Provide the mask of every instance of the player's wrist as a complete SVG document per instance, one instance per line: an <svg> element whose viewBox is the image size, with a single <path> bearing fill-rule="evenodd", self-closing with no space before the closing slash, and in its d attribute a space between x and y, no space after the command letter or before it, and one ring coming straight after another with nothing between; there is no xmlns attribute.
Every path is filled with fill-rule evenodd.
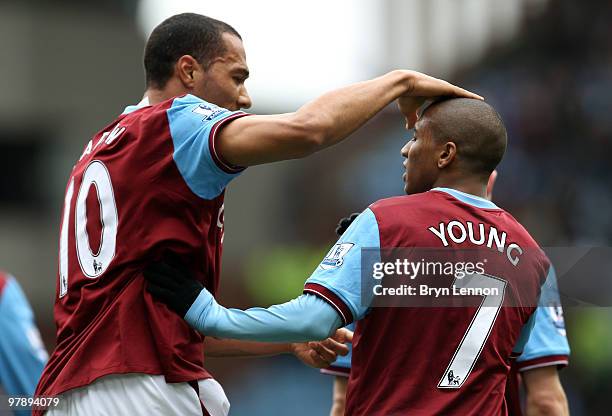
<svg viewBox="0 0 612 416"><path fill-rule="evenodd" d="M404 95L409 95L414 90L416 75L415 71L407 70L394 70L389 72L386 76L390 79L392 83L397 89L397 97Z"/></svg>
<svg viewBox="0 0 612 416"><path fill-rule="evenodd" d="M297 356L300 350L300 346L304 344L302 343L288 343L284 345L284 353L288 353Z"/></svg>
<svg viewBox="0 0 612 416"><path fill-rule="evenodd" d="M182 317L193 327L199 330L203 328L205 323L210 325L210 322L206 322L206 318L209 313L214 301L212 294L203 288L202 288L193 302Z"/></svg>

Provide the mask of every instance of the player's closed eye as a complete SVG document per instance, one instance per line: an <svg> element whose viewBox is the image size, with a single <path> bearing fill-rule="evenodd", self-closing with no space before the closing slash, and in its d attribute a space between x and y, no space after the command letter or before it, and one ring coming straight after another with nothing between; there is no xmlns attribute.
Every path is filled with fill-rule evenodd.
<svg viewBox="0 0 612 416"><path fill-rule="evenodd" d="M233 80L238 84L243 84L245 80L244 77L240 76L233 76Z"/></svg>

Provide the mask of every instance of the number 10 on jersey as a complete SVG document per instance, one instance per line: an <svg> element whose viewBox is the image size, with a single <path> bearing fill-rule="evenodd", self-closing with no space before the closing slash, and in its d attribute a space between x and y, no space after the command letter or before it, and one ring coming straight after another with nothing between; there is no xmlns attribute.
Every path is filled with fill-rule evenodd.
<svg viewBox="0 0 612 416"><path fill-rule="evenodd" d="M86 168L79 188L74 211L74 232L76 244L76 254L81 270L85 277L93 279L98 277L104 273L115 255L118 220L118 214L110 175L106 166L100 161L94 160ZM69 241L71 210L74 191L75 178L72 176L65 196L64 207L60 236L59 269L60 288L59 297L61 298L67 294L69 273L68 266ZM91 186L94 186L99 206L102 229L100 243L97 253L92 252L87 231L87 213L86 200Z"/></svg>

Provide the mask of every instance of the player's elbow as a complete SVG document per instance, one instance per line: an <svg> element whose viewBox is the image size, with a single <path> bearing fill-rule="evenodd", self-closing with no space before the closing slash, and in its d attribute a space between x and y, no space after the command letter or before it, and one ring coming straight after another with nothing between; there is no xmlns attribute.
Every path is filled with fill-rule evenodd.
<svg viewBox="0 0 612 416"><path fill-rule="evenodd" d="M561 389L556 389L554 390L542 390L535 392L529 392L527 399L527 416L564 416L568 414L568 406L566 397L564 391Z"/></svg>

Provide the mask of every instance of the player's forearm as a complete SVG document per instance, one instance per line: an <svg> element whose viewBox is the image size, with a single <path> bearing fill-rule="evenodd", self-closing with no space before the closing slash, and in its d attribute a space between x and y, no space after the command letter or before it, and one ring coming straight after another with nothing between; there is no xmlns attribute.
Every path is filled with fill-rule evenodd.
<svg viewBox="0 0 612 416"><path fill-rule="evenodd" d="M301 342L325 339L343 325L340 318L335 310L324 301L312 295L303 295L287 303L273 306L269 308L253 308L246 310L228 309L218 304L205 288L200 294L185 316L185 320L195 329L206 335L225 338L256 341L279 342Z"/></svg>
<svg viewBox="0 0 612 416"><path fill-rule="evenodd" d="M333 400L332 407L330 412L330 416L341 416L345 414L346 402L346 393L348 381L347 377L342 377L336 376L335 378L333 392Z"/></svg>
<svg viewBox="0 0 612 416"><path fill-rule="evenodd" d="M210 357L258 357L271 356L288 353L292 353L292 343L273 343L250 341L231 339L220 339L212 337L207 337L205 341L205 347L206 355Z"/></svg>
<svg viewBox="0 0 612 416"><path fill-rule="evenodd" d="M563 397L555 397L549 396L545 397L533 398L527 397L526 404L526 416L569 416L569 411L568 404L564 394Z"/></svg>
<svg viewBox="0 0 612 416"><path fill-rule="evenodd" d="M411 71L394 71L375 79L358 83L327 93L305 105L293 113L274 115L263 115L241 118L224 127L219 134L218 150L229 163L240 166L249 166L283 160L301 158L338 142L345 138L367 121L383 108L411 88Z"/></svg>
<svg viewBox="0 0 612 416"><path fill-rule="evenodd" d="M526 416L565 416L569 414L569 410L566 396L558 376L558 371L556 366L548 366L525 371L521 374L525 385L526 395Z"/></svg>
<svg viewBox="0 0 612 416"><path fill-rule="evenodd" d="M325 94L301 107L293 116L297 121L305 126L309 137L314 139L314 150L318 150L332 145L347 137L384 108L399 97L409 92L412 86L413 72L396 70L374 79L350 85Z"/></svg>

